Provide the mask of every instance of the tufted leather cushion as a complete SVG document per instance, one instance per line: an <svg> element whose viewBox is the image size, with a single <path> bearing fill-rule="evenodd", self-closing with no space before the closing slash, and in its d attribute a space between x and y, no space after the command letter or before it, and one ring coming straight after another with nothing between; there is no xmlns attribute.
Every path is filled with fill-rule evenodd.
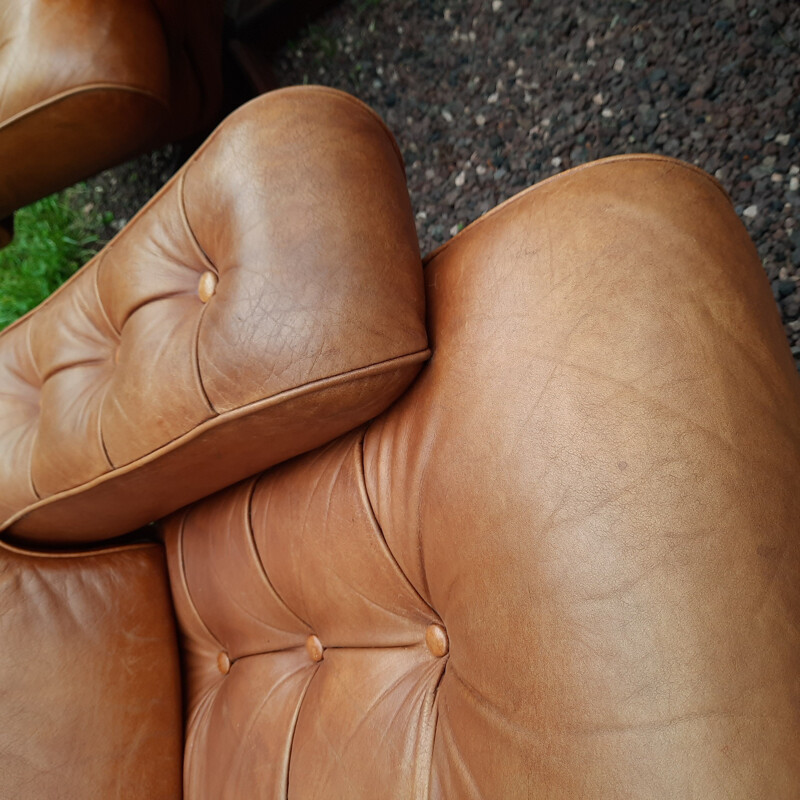
<svg viewBox="0 0 800 800"><path fill-rule="evenodd" d="M799 541L800 387L757 256L725 196L709 176L679 162L651 157L620 157L568 172L521 194L468 228L428 259L426 277L432 357L410 389L376 422L182 511L165 523L170 577L184 648L188 704L185 797L418 798L794 797L800 785L800 642Z"/></svg>
<svg viewBox="0 0 800 800"><path fill-rule="evenodd" d="M276 92L258 99L231 116L165 188L110 245L39 308L0 334L0 518L13 535L40 540L89 540L125 532L263 468L321 444L376 415L404 389L427 356L420 260L402 165L392 137L371 110L344 94L322 88Z"/></svg>
<svg viewBox="0 0 800 800"><path fill-rule="evenodd" d="M361 430L348 435L311 456L283 466L171 518L165 526L173 598L184 635L186 692L188 697L184 790L188 798L281 797L290 786L290 797L427 797L435 721L435 692L447 661L444 648L435 649L443 630L441 620L398 566L373 516L364 483ZM399 794L386 794L388 787L398 787Z"/></svg>
<svg viewBox="0 0 800 800"><path fill-rule="evenodd" d="M125 159L148 146L190 134L211 123L222 93L219 70L222 11L220 0L62 0L5 0L0 6L0 127L0 220L20 207Z"/></svg>
<svg viewBox="0 0 800 800"><path fill-rule="evenodd" d="M182 734L180 673L174 622L166 581L163 548L152 543L85 553L51 554L28 552L0 545L0 797L16 800L76 800L80 798L125 798L129 800L173 800L180 796Z"/></svg>

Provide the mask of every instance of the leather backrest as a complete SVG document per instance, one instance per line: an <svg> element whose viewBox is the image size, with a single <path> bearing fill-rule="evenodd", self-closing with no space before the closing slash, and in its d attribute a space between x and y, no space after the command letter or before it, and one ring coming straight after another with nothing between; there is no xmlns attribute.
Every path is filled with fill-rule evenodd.
<svg viewBox="0 0 800 800"><path fill-rule="evenodd" d="M272 92L233 114L175 177L110 245L44 304L0 334L0 520L13 535L41 541L81 541L121 534L275 463L324 443L379 413L403 390L427 357L421 265L401 161L392 137L372 111L347 95L320 87Z"/></svg>
<svg viewBox="0 0 800 800"><path fill-rule="evenodd" d="M703 172L666 158L621 157L570 171L521 194L466 229L427 260L426 279L431 360L399 401L369 426L182 511L165 522L170 578L184 646L188 707L184 784L187 797L399 798L654 797L791 797L800 785L799 607L800 386L756 252L719 186Z"/></svg>

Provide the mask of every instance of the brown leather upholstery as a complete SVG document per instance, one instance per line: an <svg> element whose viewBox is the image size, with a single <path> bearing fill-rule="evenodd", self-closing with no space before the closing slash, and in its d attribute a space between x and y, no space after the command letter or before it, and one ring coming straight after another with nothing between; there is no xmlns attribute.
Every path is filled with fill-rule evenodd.
<svg viewBox="0 0 800 800"><path fill-rule="evenodd" d="M162 141L183 137L211 123L220 99L221 85L219 71L222 11L221 0L27 0L1 0L0 5L0 165L0 220L24 205L93 174Z"/></svg>
<svg viewBox="0 0 800 800"><path fill-rule="evenodd" d="M40 308L0 334L0 505L0 517L16 536L34 540L91 540L123 533L275 463L323 443L376 415L402 391L428 356L419 255L401 161L390 135L372 112L350 97L320 88L312 93L286 90L249 104L231 117L120 236Z"/></svg>
<svg viewBox="0 0 800 800"><path fill-rule="evenodd" d="M150 544L81 553L58 554L29 553L0 544L0 797L17 800L128 798L132 800L173 800L180 796L182 732L179 661L161 546Z"/></svg>
<svg viewBox="0 0 800 800"><path fill-rule="evenodd" d="M109 442L135 459L36 506L11 458L0 475L1 497L16 486L11 532L46 539L93 537L125 526L157 498L159 511L235 479L238 456L252 470L257 449L272 469L173 513L163 524L172 595L180 631L185 699L184 798L207 798L556 798L794 798L800 795L800 384L755 250L724 194L709 175L672 159L627 156L586 165L539 184L483 217L427 259L424 276L431 358L408 388L425 347L411 213L390 139L371 115L338 93L305 88L265 97L241 112L213 142L183 177L188 223L211 262L235 265L224 297L225 271L205 308L218 310L208 342L224 341L226 358L197 363L228 439L213 439L186 400L184 326L215 281L201 282L195 244L177 236L172 184L102 258L127 265L126 289L107 294L102 264L89 267L99 289L79 302L81 279L0 339L3 451L34 454L47 425L68 424L75 441L90 441L68 414L97 407L76 391L53 403L31 378L58 348L36 330L47 323L87 349L86 317L102 305L112 331L158 303L186 302L130 331L131 349L115 370L106 356L82 363L126 378L148 367L151 381L129 384L130 426L100 422ZM262 427L238 428L224 414L285 373L291 387L327 353L340 365L350 351L369 354L346 367L414 354L387 389L380 379L303 407L288 406ZM179 420L201 431L184 461L167 457ZM58 435L53 464L76 454ZM222 181L239 160L249 167Z"/></svg>
<svg viewBox="0 0 800 800"><path fill-rule="evenodd" d="M367 428L184 511L167 524L170 575L186 653L188 710L185 788L191 798L254 797L265 787L285 787L297 798L752 797L792 797L800 788L799 641L798 450L798 382L756 254L722 192L709 177L688 166L658 158L620 158L579 169L537 187L475 224L435 254L426 267L433 359L401 401ZM436 653L428 646L430 625L446 645ZM323 656L306 648L308 636L320 642Z"/></svg>

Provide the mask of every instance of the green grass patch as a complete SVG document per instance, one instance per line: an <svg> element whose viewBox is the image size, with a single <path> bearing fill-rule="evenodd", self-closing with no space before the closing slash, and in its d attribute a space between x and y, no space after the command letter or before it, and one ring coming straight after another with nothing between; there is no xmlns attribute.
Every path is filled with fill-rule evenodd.
<svg viewBox="0 0 800 800"><path fill-rule="evenodd" d="M85 187L76 187L43 199L18 211L15 217L15 234L12 243L0 251L0 329L4 328L20 316L43 301L94 254L98 240L96 221L77 209L81 193L85 194Z"/></svg>

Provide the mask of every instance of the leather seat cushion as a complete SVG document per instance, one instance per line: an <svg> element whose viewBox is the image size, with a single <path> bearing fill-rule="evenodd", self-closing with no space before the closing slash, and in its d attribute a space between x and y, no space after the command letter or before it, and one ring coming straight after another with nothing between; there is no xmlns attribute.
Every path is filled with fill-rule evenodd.
<svg viewBox="0 0 800 800"><path fill-rule="evenodd" d="M125 797L134 800L173 800L180 795L182 747L181 693L178 650L161 546L152 543L85 553L39 554L0 545L0 797L27 800Z"/></svg>

